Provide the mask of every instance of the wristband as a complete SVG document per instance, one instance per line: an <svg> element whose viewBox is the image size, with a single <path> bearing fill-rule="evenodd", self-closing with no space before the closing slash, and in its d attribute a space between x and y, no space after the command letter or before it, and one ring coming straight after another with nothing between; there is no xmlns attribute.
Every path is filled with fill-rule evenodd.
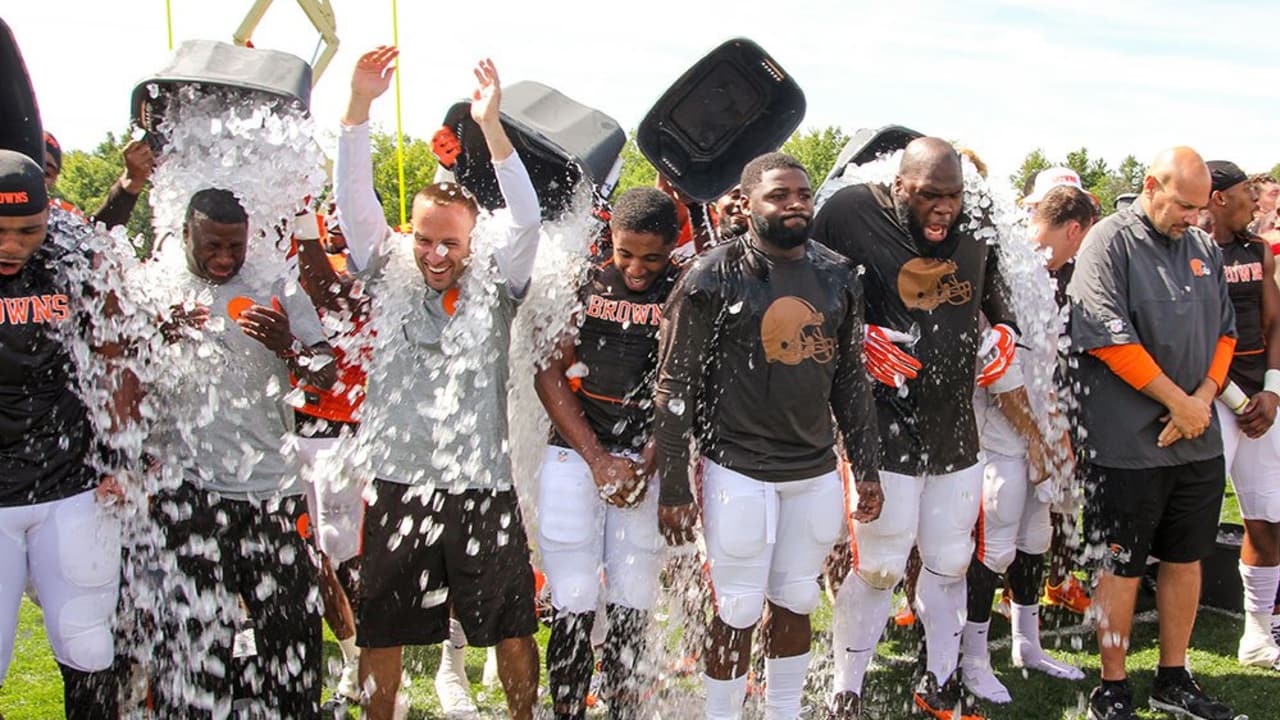
<svg viewBox="0 0 1280 720"><path fill-rule="evenodd" d="M1226 386L1219 395L1219 398L1234 414L1239 415L1248 403L1249 398L1234 381L1228 381Z"/></svg>
<svg viewBox="0 0 1280 720"><path fill-rule="evenodd" d="M1264 386L1263 390L1280 396L1280 369L1270 369L1265 372L1264 379Z"/></svg>

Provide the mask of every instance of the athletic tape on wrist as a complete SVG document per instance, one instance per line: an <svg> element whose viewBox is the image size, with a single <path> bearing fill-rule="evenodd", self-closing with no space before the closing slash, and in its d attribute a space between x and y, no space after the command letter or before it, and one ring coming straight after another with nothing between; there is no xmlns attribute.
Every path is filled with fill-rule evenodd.
<svg viewBox="0 0 1280 720"><path fill-rule="evenodd" d="M1268 369L1264 376L1264 391L1268 391L1280 396L1280 369Z"/></svg>
<svg viewBox="0 0 1280 720"><path fill-rule="evenodd" d="M1226 386L1219 395L1219 397L1233 413L1239 415L1248 402L1249 398L1235 382L1229 381Z"/></svg>

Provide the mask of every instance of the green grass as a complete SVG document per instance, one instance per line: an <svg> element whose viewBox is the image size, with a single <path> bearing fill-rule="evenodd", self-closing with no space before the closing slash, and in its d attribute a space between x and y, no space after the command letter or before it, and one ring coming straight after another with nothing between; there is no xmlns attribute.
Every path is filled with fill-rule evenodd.
<svg viewBox="0 0 1280 720"><path fill-rule="evenodd" d="M993 650L993 663L1016 700L1007 707L989 709L990 719L1076 720L1090 688L1096 682L1099 668L1092 633L1046 639L1046 648L1086 669L1088 680L1076 684L1011 668L1007 648ZM1196 673L1212 694L1232 703L1236 711L1257 719L1276 717L1274 698L1280 695L1280 676L1263 670L1238 668L1234 657L1239 621L1207 610L1200 615L1193 641L1192 665ZM44 639L39 609L24 601L14 663L0 695L0 714L7 720L46 720L62 716L60 678ZM868 678L866 697L887 718L911 717L907 706L916 641L910 633L894 628L889 631L876 664ZM411 719L442 717L431 686L440 653L437 647L406 650L406 667L414 682L407 688L412 701ZM1136 627L1130 663L1137 698L1144 703L1158 658L1154 624L1148 623ZM487 692L479 682L485 657L483 650L467 650L467 671L486 716L501 717L505 706L500 691ZM688 713L664 717L699 717L701 704L695 697L697 684L690 681L668 690L669 695L688 695ZM815 659L810 702L818 701L817 688L826 686L829 663ZM1045 627L1071 626L1076 618L1050 610L1045 615ZM1008 624L997 616L992 622L992 638L997 644L1008 636ZM336 662L340 652L330 636L326 636L326 660ZM829 623L829 608L824 604L815 618L815 626L824 627ZM545 648L546 630L539 633L539 644ZM815 658L825 657L825 649L815 648ZM1157 718L1161 715L1144 713L1143 718ZM1150 598L1144 598L1144 607L1150 607Z"/></svg>
<svg viewBox="0 0 1280 720"><path fill-rule="evenodd" d="M1235 710L1257 720L1280 717L1273 700L1280 695L1280 675L1265 670L1240 668L1234 660L1240 621L1216 612L1202 611L1193 637L1192 668L1211 693L1233 704ZM1097 681L1099 668L1094 637L1090 632L1045 639L1045 647L1085 669L1088 679L1078 684L1035 675L1010 667L1007 648L992 651L993 664L1016 700L1010 706L989 708L990 719L1077 720L1089 690ZM0 693L0 715L5 720L47 720L62 716L61 679L46 642L40 609L24 599L20 611L14 658ZM907 704L916 643L911 633L891 628L867 681L866 700L877 705L883 718L911 718ZM432 683L439 660L439 647L407 648L404 664L413 681L406 689L412 701L410 719L441 718ZM1138 624L1134 633L1130 663L1136 698L1144 704L1158 659L1155 623ZM500 691L488 692L480 682L485 656L484 650L467 649L467 673L485 716L504 717L505 705ZM665 694L677 704L663 703L678 712L663 713L666 718L700 717L701 707L696 681L688 680L670 686ZM815 650L809 703L819 702L819 690L829 684L830 664L826 659L825 635L820 635ZM1078 618L1051 609L1044 614L1045 630L1060 629L1068 634ZM1224 522L1239 522L1239 509L1229 485L1222 512ZM341 659L338 646L326 629L325 666L337 667ZM1009 625L997 616L992 621L992 637L995 644L1007 638ZM829 627L830 609L825 602L814 615L815 628ZM547 632L544 628L537 638L544 659ZM1139 610L1151 608L1151 598L1144 596ZM678 704L681 695L689 698L688 704ZM1161 715L1144 713L1143 718L1157 718Z"/></svg>

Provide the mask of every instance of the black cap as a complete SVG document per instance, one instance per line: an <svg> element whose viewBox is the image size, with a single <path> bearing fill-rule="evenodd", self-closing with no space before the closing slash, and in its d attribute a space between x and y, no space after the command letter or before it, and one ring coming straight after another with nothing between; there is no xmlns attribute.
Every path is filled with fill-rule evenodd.
<svg viewBox="0 0 1280 720"><path fill-rule="evenodd" d="M59 143L55 137L50 133L46 131L44 135L45 141L45 147L47 156L52 158L59 171L62 169L62 151Z"/></svg>
<svg viewBox="0 0 1280 720"><path fill-rule="evenodd" d="M1240 183L1247 181L1248 177L1236 164L1228 161L1215 161L1206 162L1211 174L1213 191L1224 191Z"/></svg>
<svg viewBox="0 0 1280 720"><path fill-rule="evenodd" d="M43 169L24 154L14 151L0 149L0 216L9 217L17 217L35 215L47 208L48 197L44 182Z"/></svg>

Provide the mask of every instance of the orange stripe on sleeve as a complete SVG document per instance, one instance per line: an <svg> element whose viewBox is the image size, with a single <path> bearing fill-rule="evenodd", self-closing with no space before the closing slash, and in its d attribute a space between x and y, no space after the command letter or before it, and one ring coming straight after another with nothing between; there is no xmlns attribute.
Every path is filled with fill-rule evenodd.
<svg viewBox="0 0 1280 720"><path fill-rule="evenodd" d="M1220 391L1225 385L1228 373L1234 354L1234 350L1237 343L1237 338L1223 335L1219 339L1208 374L1208 378L1214 381Z"/></svg>
<svg viewBox="0 0 1280 720"><path fill-rule="evenodd" d="M1088 352L1102 361L1117 375L1133 388L1140 390L1158 377L1162 371L1148 352L1140 344L1131 343L1102 347L1093 349Z"/></svg>

